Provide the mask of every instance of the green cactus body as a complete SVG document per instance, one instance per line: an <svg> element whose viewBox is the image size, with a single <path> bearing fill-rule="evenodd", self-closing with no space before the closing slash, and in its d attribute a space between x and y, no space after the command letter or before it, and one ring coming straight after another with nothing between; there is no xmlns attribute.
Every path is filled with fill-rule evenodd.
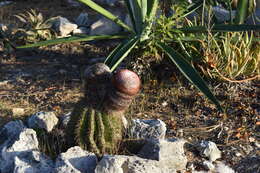
<svg viewBox="0 0 260 173"><path fill-rule="evenodd" d="M75 107L71 117L71 119L68 125L67 132L67 136L69 139L71 145L78 145L87 150L93 152L97 154L111 153L115 153L117 150L117 143L121 140L122 136L122 126L121 117L116 115L107 114L105 111L101 111L85 105L80 101Z"/></svg>
<svg viewBox="0 0 260 173"><path fill-rule="evenodd" d="M125 70L119 72L112 77L109 68L103 64L97 64L92 66L85 71L85 78L86 82L85 89L85 97L80 100L75 106L71 116L71 118L67 127L67 136L70 146L78 145L85 149L98 155L101 155L105 153L116 153L118 149L118 144L121 139L122 141L122 115L129 105L132 99L137 93L140 87L140 81L135 73Z"/></svg>

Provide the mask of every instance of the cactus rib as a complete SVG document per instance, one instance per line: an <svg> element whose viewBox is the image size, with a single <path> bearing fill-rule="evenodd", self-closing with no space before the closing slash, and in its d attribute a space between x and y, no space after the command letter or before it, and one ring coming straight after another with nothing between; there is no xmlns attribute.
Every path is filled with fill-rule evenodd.
<svg viewBox="0 0 260 173"><path fill-rule="evenodd" d="M88 135L84 137L87 137L87 147L89 150L90 151L96 153L100 153L100 152L96 144L94 139L95 133L95 110L92 108L91 108L88 114L89 115L86 115L88 120L86 124L87 124L87 133Z"/></svg>
<svg viewBox="0 0 260 173"><path fill-rule="evenodd" d="M105 140L104 135L105 137L104 133L105 133L104 125L102 119L102 113L100 112L98 112L95 117L96 119L96 125L97 133L96 138L97 136L97 142L98 148L99 148L101 153L104 153L105 151L105 142L106 144Z"/></svg>

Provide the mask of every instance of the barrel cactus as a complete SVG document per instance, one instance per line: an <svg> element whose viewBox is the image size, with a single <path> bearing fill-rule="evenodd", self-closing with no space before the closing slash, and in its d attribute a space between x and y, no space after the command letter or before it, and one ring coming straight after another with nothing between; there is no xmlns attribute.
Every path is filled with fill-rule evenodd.
<svg viewBox="0 0 260 173"><path fill-rule="evenodd" d="M67 136L71 145L76 144L89 151L99 154L116 152L118 143L122 138L123 129L122 124L122 115L131 103L131 101L139 91L141 84L139 77L133 72L125 69L117 71L114 75L111 73L109 68L105 64L99 63L86 69L84 74L85 80L85 95L75 106L69 123L67 129Z"/></svg>

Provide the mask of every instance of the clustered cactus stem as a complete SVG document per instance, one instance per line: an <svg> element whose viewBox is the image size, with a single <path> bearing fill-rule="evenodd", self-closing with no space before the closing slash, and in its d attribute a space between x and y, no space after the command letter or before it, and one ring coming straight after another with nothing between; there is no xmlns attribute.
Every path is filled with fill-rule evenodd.
<svg viewBox="0 0 260 173"><path fill-rule="evenodd" d="M85 96L76 104L72 113L72 116L67 128L67 135L69 139L69 143L72 145L77 144L89 151L93 152L99 155L106 153L116 153L118 143L122 138L123 129L122 124L122 118L123 114L139 91L141 84L139 77L133 72L125 69L117 71L113 76L109 69L104 63L98 63L86 69L84 74L85 80Z"/></svg>

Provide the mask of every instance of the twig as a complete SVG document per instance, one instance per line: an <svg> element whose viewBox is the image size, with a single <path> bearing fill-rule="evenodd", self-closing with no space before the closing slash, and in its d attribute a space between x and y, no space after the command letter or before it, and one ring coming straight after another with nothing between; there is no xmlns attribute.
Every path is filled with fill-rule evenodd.
<svg viewBox="0 0 260 173"><path fill-rule="evenodd" d="M0 94L0 98L3 97L8 97L12 95L8 94Z"/></svg>
<svg viewBox="0 0 260 173"><path fill-rule="evenodd" d="M220 137L223 131L223 122L220 123L221 129L219 133L218 132L217 138L221 138Z"/></svg>
<svg viewBox="0 0 260 173"><path fill-rule="evenodd" d="M190 132L199 131L210 132L220 127L221 126L223 125L221 123L216 125L206 127L192 128L181 129L185 132Z"/></svg>
<svg viewBox="0 0 260 173"><path fill-rule="evenodd" d="M222 79L223 77L223 79L233 83L240 83L250 81L255 79L260 78L260 75L256 75L250 78L245 79L241 80L233 80L226 77L220 73L216 67L214 67L214 68L218 74L219 74Z"/></svg>

